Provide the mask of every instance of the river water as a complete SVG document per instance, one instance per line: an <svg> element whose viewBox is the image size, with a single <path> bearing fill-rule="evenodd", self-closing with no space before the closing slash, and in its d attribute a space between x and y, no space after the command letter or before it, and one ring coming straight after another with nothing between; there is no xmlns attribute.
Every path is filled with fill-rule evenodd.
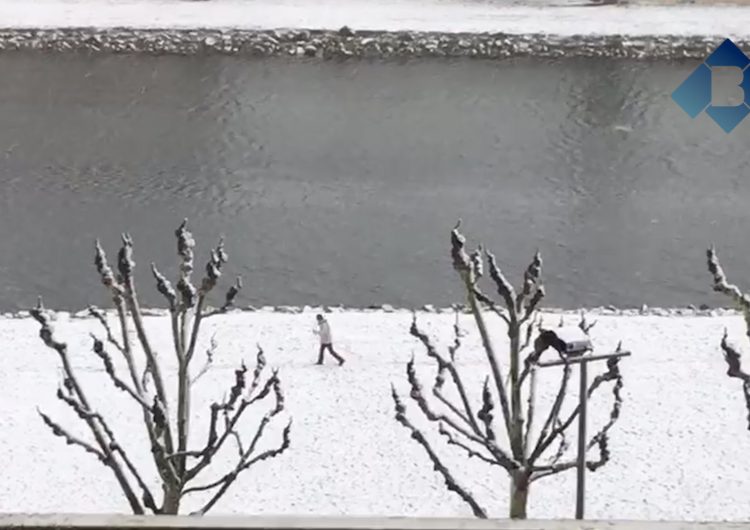
<svg viewBox="0 0 750 530"><path fill-rule="evenodd" d="M74 309L107 302L92 265L93 240L98 237L114 259L121 230L133 235L142 294L148 305L162 302L152 288L147 264L154 260L166 273L175 271L174 230L183 217L190 217L202 264L209 246L224 234L230 259L227 272L244 276L243 304L445 305L461 301L460 285L451 268L448 233L459 217L472 241L489 247L516 282L537 247L546 262L547 305L572 308L612 304L619 306L675 306L716 302L705 267L705 247L715 242L731 276L750 289L750 121L726 135L705 115L691 121L669 97L696 64L581 59L561 60L350 62L234 58L59 55L15 53L0 56L0 310L27 308L40 293L51 308Z"/></svg>

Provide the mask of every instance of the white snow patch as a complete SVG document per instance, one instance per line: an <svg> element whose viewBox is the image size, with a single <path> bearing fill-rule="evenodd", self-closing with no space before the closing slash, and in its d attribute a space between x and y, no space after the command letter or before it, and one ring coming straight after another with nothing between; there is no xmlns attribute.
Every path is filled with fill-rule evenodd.
<svg viewBox="0 0 750 530"><path fill-rule="evenodd" d="M314 367L317 345L312 314L238 313L212 319L206 325L203 348L215 331L219 344L214 370L197 385L195 404L199 413L192 426L196 445L205 439L208 401L225 395L240 358L253 361L256 341L265 347L270 367L278 367L286 392L288 414L294 418L291 449L282 457L262 464L242 476L213 513L352 515L471 516L457 496L447 492L419 446L393 418L390 383L405 391L405 364L414 353L420 375L426 385L434 375L434 366L408 332L410 314L348 312L327 315L337 339L337 347L350 361L341 369L332 363ZM709 317L599 316L591 334L597 352L610 351L620 339L634 353L621 364L625 379L623 412L611 435L612 462L587 478L587 517L599 519L743 520L747 518L747 485L750 478L750 444L740 383L727 379L719 344L725 326L738 343L745 337L740 316ZM52 436L35 412L38 406L83 436L87 432L53 396L60 377L56 353L42 346L35 321L27 319L0 319L0 335L4 363L0 378L0 452L4 457L0 487L0 512L127 512L127 506L110 472L92 457ZM111 389L98 359L90 351L89 331L98 331L94 320L62 319L55 323L59 337L68 341L81 381L99 408L105 412L126 446L150 476L138 412L121 392ZM502 471L465 459L458 449L439 442L434 428L429 431L450 468L497 517L506 515L509 484ZM573 516L575 472L533 484L529 515L537 519ZM470 316L461 316L465 346L459 353L461 373L478 384L488 372ZM453 314L419 314L420 324L445 348L451 341ZM160 316L146 319L156 346L171 374L174 366L167 320ZM591 401L590 431L604 420L609 410L609 392ZM541 375L542 400L547 401L559 374L550 368ZM216 473L227 471L232 453L217 461ZM411 417L422 426L416 406L404 395ZM270 433L269 444L276 443L281 422ZM500 325L494 337L501 348L504 338ZM561 316L552 314L546 321L556 324Z"/></svg>
<svg viewBox="0 0 750 530"><path fill-rule="evenodd" d="M576 6L545 7L509 5L496 2L471 2L436 0L213 0L209 2L190 2L176 0L1 0L0 5L0 26L7 28L121 27L138 28L217 28L262 29L300 28L309 29L338 29L345 25L357 30L465 32L501 32L513 34L544 33L562 35L592 34L603 35L698 35L732 37L743 37L750 34L748 8L740 6L602 6L598 7Z"/></svg>

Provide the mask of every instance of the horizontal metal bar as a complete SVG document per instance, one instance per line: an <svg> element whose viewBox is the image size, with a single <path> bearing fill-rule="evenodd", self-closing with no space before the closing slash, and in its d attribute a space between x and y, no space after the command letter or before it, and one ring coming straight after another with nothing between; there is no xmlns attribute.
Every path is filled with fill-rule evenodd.
<svg viewBox="0 0 750 530"><path fill-rule="evenodd" d="M559 359L554 361L542 362L538 363L538 367L546 367L561 366L567 364L579 364L583 362L587 362L614 358L618 358L631 356L631 352L627 351L622 352L617 352L609 354L591 355L589 356L585 355L574 357L569 357L565 360Z"/></svg>
<svg viewBox="0 0 750 530"><path fill-rule="evenodd" d="M217 530L587 530L596 529L619 530L748 530L750 524L739 522L679 522L671 521L523 520L511 521L500 519L444 518L375 517L265 516L160 516L44 514L0 514L0 529L21 528L47 530L64 528L68 530L103 530L107 529L122 530Z"/></svg>

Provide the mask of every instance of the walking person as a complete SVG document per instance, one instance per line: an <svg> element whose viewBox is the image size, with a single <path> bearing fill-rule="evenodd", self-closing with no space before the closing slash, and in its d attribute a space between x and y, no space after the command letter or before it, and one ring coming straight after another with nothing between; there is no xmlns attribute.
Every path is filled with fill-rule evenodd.
<svg viewBox="0 0 750 530"><path fill-rule="evenodd" d="M316 364L321 365L323 364L325 350L327 349L330 353L338 362L339 366L343 365L345 361L333 348L332 343L332 336L329 323L320 313L316 317L318 327L319 328L313 331L320 336L320 347L318 359Z"/></svg>

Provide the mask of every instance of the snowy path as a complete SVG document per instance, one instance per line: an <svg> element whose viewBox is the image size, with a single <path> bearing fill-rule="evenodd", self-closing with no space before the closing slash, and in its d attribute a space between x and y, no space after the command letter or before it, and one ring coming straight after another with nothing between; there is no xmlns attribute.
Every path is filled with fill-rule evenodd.
<svg viewBox="0 0 750 530"><path fill-rule="evenodd" d="M204 339L216 331L220 341L215 370L198 384L195 406L206 411L208 400L222 397L232 380L232 371L241 357L252 361L256 340L265 346L270 366L278 367L286 390L288 411L293 417L292 448L283 458L265 463L241 478L215 513L452 516L470 515L456 496L446 492L422 451L394 420L388 385L393 381L402 392L405 387L405 364L415 352L420 376L426 384L435 373L418 344L408 335L409 313L333 313L329 317L337 344L350 360L344 367L313 365L316 347L312 313L301 314L255 313L233 314L210 321ZM750 482L750 441L739 382L728 380L718 344L725 325L739 344L745 344L741 317L708 317L602 316L592 333L598 351L608 351L621 339L634 356L622 362L625 380L623 416L612 432L610 465L588 476L587 517L605 519L745 520L750 509L747 493ZM69 427L79 425L53 398L59 375L56 356L38 341L38 326L30 319L0 319L0 342L4 361L0 379L0 454L4 455L0 484L0 512L122 512L126 507L108 471L88 455L51 437L35 413L37 405ZM496 471L466 460L454 449L438 445L455 473L497 516L506 513L507 481ZM97 358L88 352L92 321L76 320L58 323L58 335L69 342L82 382L89 391L108 385ZM574 473L534 484L530 516L545 518L572 516ZM141 440L137 413L122 394L113 390L99 397L98 405L108 413L130 451ZM468 334L461 354L461 370L470 380L481 381L487 372L478 349L478 337L467 316L462 318ZM423 314L419 322L445 346L450 340L452 315ZM595 399L591 406L591 429L608 413L609 399ZM155 335L156 346L168 364L173 364L168 335ZM192 425L197 438L203 440L206 432L205 411ZM550 372L539 383L556 383L558 373ZM148 325L164 326L165 322L152 317ZM414 404L407 403L412 418L418 418Z"/></svg>
<svg viewBox="0 0 750 530"><path fill-rule="evenodd" d="M736 6L677 6L587 7L577 6L547 7L510 5L491 2L462 2L454 0L215 0L205 2L192 2L181 0L43 0L30 2L26 0L0 0L0 28L116 27L149 28L227 28L260 29L296 28L315 29L338 29L345 25L358 30L397 30L461 32L549 33L563 35L588 34L651 35L659 34L740 37L750 35L748 8Z"/></svg>

